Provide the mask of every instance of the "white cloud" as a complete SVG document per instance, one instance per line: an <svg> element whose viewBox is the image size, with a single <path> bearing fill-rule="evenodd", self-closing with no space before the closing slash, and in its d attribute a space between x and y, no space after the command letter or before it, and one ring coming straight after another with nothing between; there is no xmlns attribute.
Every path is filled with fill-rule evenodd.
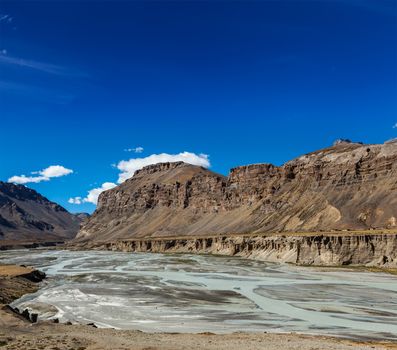
<svg viewBox="0 0 397 350"><path fill-rule="evenodd" d="M70 198L68 201L68 203L73 204L81 204L82 202L82 198L80 197L73 197L75 198Z"/></svg>
<svg viewBox="0 0 397 350"><path fill-rule="evenodd" d="M90 203L97 204L98 198L100 194L104 191L111 189L117 186L115 183L108 182L104 182L101 187L97 188L95 188L89 191L87 197L83 199L84 202L88 202Z"/></svg>
<svg viewBox="0 0 397 350"><path fill-rule="evenodd" d="M115 183L108 182L104 182L101 187L92 189L93 190L88 191L87 196L84 198L78 197L70 198L68 201L69 203L74 204L91 203L96 205L100 194L105 191L113 188L117 186Z"/></svg>
<svg viewBox="0 0 397 350"><path fill-rule="evenodd" d="M53 165L39 171L31 172L31 174L39 176L25 176L27 175L13 176L7 180L10 182L18 184L34 183L38 183L44 181L48 181L52 178L64 176L73 173L73 170L64 167L59 165Z"/></svg>
<svg viewBox="0 0 397 350"><path fill-rule="evenodd" d="M37 61L29 60L24 59L15 57L2 55L1 57L0 55L0 63L17 66L28 68L41 71L48 73L61 75L65 75L65 69L62 67L52 64Z"/></svg>
<svg viewBox="0 0 397 350"><path fill-rule="evenodd" d="M396 123L391 127L393 128L397 128L397 123Z"/></svg>
<svg viewBox="0 0 397 350"><path fill-rule="evenodd" d="M134 175L135 171L152 164L168 162L173 162L182 161L191 164L208 168L210 164L208 157L208 155L202 154L196 155L198 154L187 152L183 152L178 154L169 154L165 153L159 154L154 154L144 158L132 158L134 159L120 161L117 165L117 167L121 172L119 175L118 184L123 182Z"/></svg>
<svg viewBox="0 0 397 350"><path fill-rule="evenodd" d="M123 150L127 152L142 153L144 150L144 148L140 146L133 148L129 148Z"/></svg>
<svg viewBox="0 0 397 350"><path fill-rule="evenodd" d="M19 184L34 183L38 183L44 181L49 181L49 178L42 176L29 176L21 175L19 176L12 176L12 177L8 179L8 182Z"/></svg>
<svg viewBox="0 0 397 350"><path fill-rule="evenodd" d="M153 154L147 157L141 158L134 158L127 160L120 161L116 166L120 171L118 182L119 184L123 182L134 175L135 171L139 170L146 166L158 163L182 161L191 164L208 168L210 164L208 155L202 154L198 154L187 152L183 152L178 154L169 154L165 153L159 154ZM110 182L106 182L101 185L103 186L88 191L86 198L78 197L71 198L67 201L72 204L77 204L88 203L97 204L99 195L104 191L111 189L117 186L117 184Z"/></svg>
<svg viewBox="0 0 397 350"><path fill-rule="evenodd" d="M53 165L39 172L39 174L45 177L51 178L54 177L59 177L67 175L73 173L73 170L65 168L65 167L58 165Z"/></svg>

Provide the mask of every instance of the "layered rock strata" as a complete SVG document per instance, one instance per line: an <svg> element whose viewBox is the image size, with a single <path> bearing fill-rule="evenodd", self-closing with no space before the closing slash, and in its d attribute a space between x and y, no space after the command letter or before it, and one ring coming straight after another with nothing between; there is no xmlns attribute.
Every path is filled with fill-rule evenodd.
<svg viewBox="0 0 397 350"><path fill-rule="evenodd" d="M384 144L366 145L341 141L331 147L301 156L281 166L269 164L257 164L233 168L227 178L206 169L180 162L151 165L136 172L134 176L115 188L100 194L97 210L86 222L77 236L78 241L113 241L118 239L152 237L215 235L309 231L391 229L397 227L397 142L388 142Z"/></svg>
<svg viewBox="0 0 397 350"><path fill-rule="evenodd" d="M196 238L186 238L123 240L108 243L98 244L96 248L101 249L131 252L176 253L188 253L211 254L235 256L271 262L283 262L301 265L334 266L348 265L373 266L388 268L397 268L397 234L378 234L336 235L267 236L220 236Z"/></svg>

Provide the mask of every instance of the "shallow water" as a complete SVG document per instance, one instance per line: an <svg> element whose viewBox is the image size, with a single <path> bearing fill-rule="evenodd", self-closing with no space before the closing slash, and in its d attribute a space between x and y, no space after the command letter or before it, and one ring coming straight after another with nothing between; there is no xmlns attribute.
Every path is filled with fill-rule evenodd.
<svg viewBox="0 0 397 350"><path fill-rule="evenodd" d="M397 339L397 277L389 274L328 269L298 267L282 264L264 263L232 257L109 252L78 252L64 251L27 250L0 252L0 263L7 263L32 265L46 272L49 277L40 291L15 301L12 305L21 309L27 307L40 313L40 319L59 318L61 322L93 322L99 326L126 329L139 329L144 331L195 332L209 331L219 333L238 331L296 332L334 335L362 339Z"/></svg>

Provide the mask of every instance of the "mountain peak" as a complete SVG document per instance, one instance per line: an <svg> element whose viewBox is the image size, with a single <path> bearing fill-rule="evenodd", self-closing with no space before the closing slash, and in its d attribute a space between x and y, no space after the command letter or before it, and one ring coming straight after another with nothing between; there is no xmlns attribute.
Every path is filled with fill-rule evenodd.
<svg viewBox="0 0 397 350"><path fill-rule="evenodd" d="M79 220L65 209L56 203L52 202L34 190L22 185L5 182L0 182L0 240L15 241L28 241L63 240L67 238L73 238L79 228Z"/></svg>

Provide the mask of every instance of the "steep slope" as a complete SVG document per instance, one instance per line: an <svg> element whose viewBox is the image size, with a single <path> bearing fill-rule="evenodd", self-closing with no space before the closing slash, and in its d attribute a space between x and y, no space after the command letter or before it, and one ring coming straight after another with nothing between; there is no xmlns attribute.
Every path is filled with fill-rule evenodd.
<svg viewBox="0 0 397 350"><path fill-rule="evenodd" d="M86 235L92 236L98 234L98 237L111 239L115 237L136 236L181 234L185 232L185 228L189 227L189 232L193 233L205 224L201 221L202 216L213 215L216 211L218 203L222 201L222 188L227 180L222 176L209 171L203 168L179 162L174 163L162 163L146 167L136 172L134 176L117 187L116 191L105 191L100 196L97 209L84 226L79 235L80 239Z"/></svg>
<svg viewBox="0 0 397 350"><path fill-rule="evenodd" d="M0 182L0 241L35 241L60 240L73 238L79 230L81 219L68 212L61 206L50 201L33 190L21 185L15 185L10 183Z"/></svg>
<svg viewBox="0 0 397 350"><path fill-rule="evenodd" d="M79 240L111 240L116 238L243 233L289 231L309 231L381 228L395 228L397 223L397 142L390 142L380 145L366 145L341 141L331 147L302 156L279 167L269 164L257 164L233 168L227 178L202 168L180 162L151 165L136 172L134 176L119 186L101 194L96 212L89 219L78 234Z"/></svg>

